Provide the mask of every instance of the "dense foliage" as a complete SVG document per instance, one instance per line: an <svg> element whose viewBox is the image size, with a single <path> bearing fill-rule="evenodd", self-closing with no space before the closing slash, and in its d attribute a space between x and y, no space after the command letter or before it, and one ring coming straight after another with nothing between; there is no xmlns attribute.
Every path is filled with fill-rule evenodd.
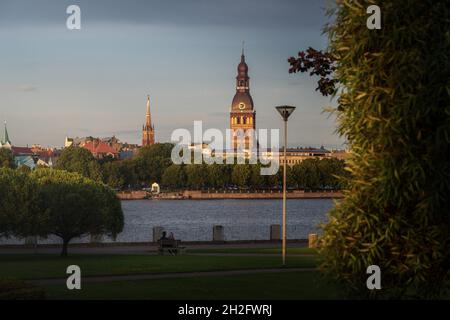
<svg viewBox="0 0 450 320"><path fill-rule="evenodd" d="M15 166L12 150L5 148L0 148L0 169L1 167L8 168L14 168Z"/></svg>
<svg viewBox="0 0 450 320"><path fill-rule="evenodd" d="M67 251L68 243L74 238L80 237L89 234L93 235L104 234L114 237L122 231L124 222L123 214L120 203L113 190L103 184L95 182L76 173L70 173L62 170L46 169L41 169L33 172L31 176L37 181L42 215L41 221L45 221L39 231L39 235L54 235L60 237L63 242L63 246L62 255L67 255Z"/></svg>
<svg viewBox="0 0 450 320"><path fill-rule="evenodd" d="M57 161L55 167L55 169L65 170L69 172L76 172L86 177L96 181L101 181L101 171L100 166L96 159L93 156L91 152L84 148L74 147L69 147L64 149Z"/></svg>
<svg viewBox="0 0 450 320"><path fill-rule="evenodd" d="M13 235L24 236L35 233L40 224L38 202L37 183L26 174L19 171L6 168L0 168L0 236L8 236Z"/></svg>
<svg viewBox="0 0 450 320"><path fill-rule="evenodd" d="M139 149L139 152L135 158L118 161L112 161L103 163L101 167L101 173L103 180L103 182L116 189L134 189L150 185L154 182L160 182L165 171L171 164L171 151L174 145L170 143L158 143L151 146L147 146Z"/></svg>
<svg viewBox="0 0 450 320"><path fill-rule="evenodd" d="M181 189L185 188L196 189L202 189L209 188L220 189L232 187L251 189L275 189L281 187L282 179L282 169L276 175L268 176L261 175L260 171L261 165L238 164L230 165L208 165L204 164L176 165L173 164L166 169L162 177L162 186L171 189ZM307 159L291 167L287 166L287 184L289 188L317 190L326 189L339 190L342 186L342 182L337 179L337 176L345 175L344 166L344 161L332 158L328 159Z"/></svg>
<svg viewBox="0 0 450 320"><path fill-rule="evenodd" d="M5 168L0 168L0 237L6 237L15 236L20 238L30 236L38 236L45 237L52 235L60 237L63 242L62 255L67 255L68 243L74 238L89 234L93 235L104 234L114 237L122 231L124 222L121 205L114 191L105 185L84 177L77 173L71 173L66 171L53 169L38 169L29 174L16 170Z"/></svg>
<svg viewBox="0 0 450 320"><path fill-rule="evenodd" d="M275 176L264 176L260 174L261 165L237 164L214 164L210 165L204 164L196 164L178 165L172 164L171 157L172 144L155 144L155 145L142 148L136 158L119 161L106 162L102 166L103 182L116 189L138 188L150 185L154 182L158 182L166 189L205 189L209 188L220 189L235 187L256 189L265 188L279 188L282 181L282 169ZM335 178L339 175L344 175L344 161L333 158L320 159L308 159L287 169L288 185L291 188L314 189L341 189L342 183Z"/></svg>
<svg viewBox="0 0 450 320"><path fill-rule="evenodd" d="M390 0L381 2L382 30L370 30L365 27L367 18L366 9L373 1L339 1L334 16L337 20L328 30L331 42L330 53L337 61L335 76L339 84L339 102L342 108L336 111L340 133L347 138L352 154L348 164L352 178L348 180L344 199L332 210L322 238L323 270L349 288L351 295L359 297L435 297L441 294L449 280L450 260L450 203L447 198L450 193L450 30L450 8L447 1L438 0L428 1ZM382 290L368 290L366 286L366 267L377 264L382 270Z"/></svg>

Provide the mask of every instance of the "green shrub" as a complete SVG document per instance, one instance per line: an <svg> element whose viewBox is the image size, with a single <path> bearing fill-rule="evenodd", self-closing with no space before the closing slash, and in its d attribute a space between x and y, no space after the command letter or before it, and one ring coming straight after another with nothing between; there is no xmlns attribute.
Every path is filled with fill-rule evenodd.
<svg viewBox="0 0 450 320"><path fill-rule="evenodd" d="M448 199L450 192L450 59L450 8L447 1L438 0L430 1L389 0L377 2L381 6L382 30L370 30L366 28L366 8L376 1L339 1L334 15L336 22L328 28L331 42L330 51L337 61L336 78L341 85L337 90L339 97L339 106L336 111L340 133L347 138L352 154L347 164L352 177L345 183L348 187L344 199L330 213L329 223L325 225L322 240L323 271L347 286L352 297L395 298L415 297L434 298L440 296L448 283L450 266L450 205ZM369 291L366 286L366 268L373 264L380 266L382 290Z"/></svg>

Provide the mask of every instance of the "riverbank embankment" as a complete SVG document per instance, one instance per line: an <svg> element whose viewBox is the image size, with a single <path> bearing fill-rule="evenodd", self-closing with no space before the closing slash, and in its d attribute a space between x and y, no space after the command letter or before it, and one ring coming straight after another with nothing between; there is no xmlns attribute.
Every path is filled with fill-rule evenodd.
<svg viewBox="0 0 450 320"><path fill-rule="evenodd" d="M258 192L233 190L227 191L208 191L186 190L185 191L175 192L162 192L156 195L145 191L123 191L117 193L118 198L122 200L139 200L146 199L169 200L179 199L183 200L187 199L198 200L236 199L282 199L283 193L280 191L262 191ZM303 190L291 190L287 192L287 199L325 199L329 198L334 199L342 198L342 193L338 191L307 192Z"/></svg>

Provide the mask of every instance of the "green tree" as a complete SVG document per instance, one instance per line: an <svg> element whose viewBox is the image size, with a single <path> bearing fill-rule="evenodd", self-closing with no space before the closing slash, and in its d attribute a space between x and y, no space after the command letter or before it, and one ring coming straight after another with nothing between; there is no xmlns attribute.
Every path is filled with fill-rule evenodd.
<svg viewBox="0 0 450 320"><path fill-rule="evenodd" d="M11 150L6 148L0 148L0 168L4 167L5 168L15 168L14 158Z"/></svg>
<svg viewBox="0 0 450 320"><path fill-rule="evenodd" d="M75 172L80 174L85 177L89 178L96 181L101 181L101 170L100 166L97 161L93 156L90 151L84 148L78 147L68 147L63 150L55 165L55 169L65 170L69 172Z"/></svg>
<svg viewBox="0 0 450 320"><path fill-rule="evenodd" d="M190 188L196 189L200 189L204 187L206 185L208 177L207 174L207 165L203 164L190 164L185 167L186 168L187 184Z"/></svg>
<svg viewBox="0 0 450 320"><path fill-rule="evenodd" d="M335 77L341 85L339 89L339 107L336 111L339 133L346 137L351 151L351 156L347 163L351 175L346 184L345 198L330 212L321 242L323 260L322 269L329 275L345 285L353 296L366 297L435 297L440 295L449 282L450 256L450 204L448 197L450 190L450 164L448 155L450 146L450 18L450 7L448 1L438 0L432 2L426 1L389 0L382 3L382 30L370 30L364 27L367 19L366 9L372 1L339 1L333 16L337 19L329 29L331 54L337 61ZM366 290L366 267L377 264L382 270L383 290Z"/></svg>
<svg viewBox="0 0 450 320"><path fill-rule="evenodd" d="M120 164L117 160L113 162L107 162L103 164L101 168L102 170L102 174L103 182L111 187L117 189L122 189L125 183L120 171Z"/></svg>
<svg viewBox="0 0 450 320"><path fill-rule="evenodd" d="M123 230L123 214L120 202L117 198L114 191L105 185L86 178L77 173L72 173L62 170L42 169L33 172L31 175L37 181L40 199L40 203L41 209L44 215L41 219L42 223L39 232L40 235L54 235L61 238L63 243L61 255L67 257L68 244L74 238L80 237L89 234L105 234L114 237Z"/></svg>
<svg viewBox="0 0 450 320"><path fill-rule="evenodd" d="M259 164L254 164L256 165L252 165L251 168L250 180L249 182L250 186L256 189L260 188L264 186L264 177L265 176L261 175L261 165Z"/></svg>
<svg viewBox="0 0 450 320"><path fill-rule="evenodd" d="M229 180L227 176L228 174L226 166L222 164L213 164L211 165L207 165L207 184L209 187L218 188L224 188L226 185L228 180Z"/></svg>
<svg viewBox="0 0 450 320"><path fill-rule="evenodd" d="M309 189L317 189L321 187L320 174L318 167L318 159L305 159L300 163L295 166L294 172L294 176L300 188Z"/></svg>
<svg viewBox="0 0 450 320"><path fill-rule="evenodd" d="M17 168L17 170L25 174L28 174L32 172L30 171L32 171L30 167L26 165L21 165L21 166Z"/></svg>
<svg viewBox="0 0 450 320"><path fill-rule="evenodd" d="M127 159L123 160L117 160L104 163L101 168L103 181L105 183L111 187L117 189L121 189L125 188L129 186L133 186L137 184L137 177L135 163L132 159Z"/></svg>
<svg viewBox="0 0 450 320"><path fill-rule="evenodd" d="M13 235L21 237L29 235L36 234L39 226L41 222L39 212L37 186L34 180L27 175L19 171L6 168L0 168L0 237L7 237Z"/></svg>
<svg viewBox="0 0 450 320"><path fill-rule="evenodd" d="M287 165L286 170L286 184L288 188L296 187L297 184L295 178L293 169L291 166ZM279 177L279 179L282 183L283 179L283 167L281 166L279 172L278 170Z"/></svg>
<svg viewBox="0 0 450 320"><path fill-rule="evenodd" d="M250 181L251 173L250 165L246 164L237 164L233 166L232 177L232 183L240 187L246 187L248 186Z"/></svg>
<svg viewBox="0 0 450 320"><path fill-rule="evenodd" d="M175 189L181 188L187 185L187 181L186 175L184 171L184 165L179 165L173 164L167 168L164 172L162 178L162 186L167 187Z"/></svg>
<svg viewBox="0 0 450 320"><path fill-rule="evenodd" d="M149 185L153 182L160 182L163 174L166 169L172 164L171 157L171 152L174 144L168 143L157 143L150 146L142 147L139 151L137 158L135 159L136 171L139 182Z"/></svg>
<svg viewBox="0 0 450 320"><path fill-rule="evenodd" d="M282 185L283 182L282 177L282 175L280 180L280 171L282 171L282 166L280 166L278 170L275 174L271 175L268 175L264 176L264 184L268 187L272 189L280 188Z"/></svg>
<svg viewBox="0 0 450 320"><path fill-rule="evenodd" d="M119 161L120 174L124 182L124 186L123 187L133 186L138 184L138 176L136 168L136 162L132 159L124 159L126 160Z"/></svg>
<svg viewBox="0 0 450 320"><path fill-rule="evenodd" d="M345 176L345 161L334 158L325 158L320 160L317 164L320 175L320 184L322 188L329 188L337 190L341 188L341 179L338 178Z"/></svg>

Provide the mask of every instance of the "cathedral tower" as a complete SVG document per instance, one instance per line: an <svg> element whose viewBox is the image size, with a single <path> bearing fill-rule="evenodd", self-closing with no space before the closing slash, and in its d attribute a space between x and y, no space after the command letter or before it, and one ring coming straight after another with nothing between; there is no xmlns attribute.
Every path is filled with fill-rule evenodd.
<svg viewBox="0 0 450 320"><path fill-rule="evenodd" d="M142 134L142 146L146 146L155 144L154 135L154 127L152 124L151 120L150 103L150 98L151 97L147 96L146 118L146 121L144 127L143 125Z"/></svg>
<svg viewBox="0 0 450 320"><path fill-rule="evenodd" d="M250 94L248 67L245 61L244 48L242 48L241 60L237 67L236 88L236 92L232 101L230 113L230 127L232 134L232 148L236 149L237 146L241 145L244 149L248 150L253 147L253 134L249 133L256 128L256 123L254 107L252 98Z"/></svg>

